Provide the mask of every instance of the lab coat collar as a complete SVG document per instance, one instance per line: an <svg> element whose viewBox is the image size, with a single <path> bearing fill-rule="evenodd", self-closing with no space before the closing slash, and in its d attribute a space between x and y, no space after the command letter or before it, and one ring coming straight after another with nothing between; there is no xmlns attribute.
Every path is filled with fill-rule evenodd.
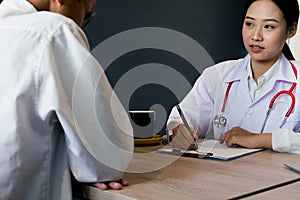
<svg viewBox="0 0 300 200"><path fill-rule="evenodd" d="M247 65L250 60L250 56L248 55L244 57L240 62L236 62L236 65L238 65L238 66L234 66L230 72L228 72L228 74L224 79L224 81L228 83L231 82L239 81L244 79L247 78L248 73L247 72Z"/></svg>
<svg viewBox="0 0 300 200"><path fill-rule="evenodd" d="M284 55L282 54L279 59L278 65L278 73L275 74L275 80L276 80L288 82L294 83L292 82L297 82L297 78L296 78L291 65L290 63ZM249 54L243 58L241 62L237 62L237 66L238 65L234 70L230 71L224 80L224 81L228 83L230 82L239 81L247 78L248 73L247 72L247 65L250 61L250 56ZM300 73L299 71L298 74Z"/></svg>
<svg viewBox="0 0 300 200"><path fill-rule="evenodd" d="M293 83L298 81L295 75L292 67L290 62L294 63L293 62L293 61L286 60L288 59L282 54L280 58L279 65L279 67L277 75L277 80L280 80ZM299 73L299 72L295 64L294 64L297 70L298 75Z"/></svg>

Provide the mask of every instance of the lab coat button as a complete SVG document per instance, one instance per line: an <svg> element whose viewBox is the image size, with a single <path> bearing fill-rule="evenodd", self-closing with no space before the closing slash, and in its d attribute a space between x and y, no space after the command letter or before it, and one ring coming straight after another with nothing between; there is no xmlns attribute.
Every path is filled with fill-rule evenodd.
<svg viewBox="0 0 300 200"><path fill-rule="evenodd" d="M253 109L252 108L248 108L247 111L248 114L252 114L253 113Z"/></svg>

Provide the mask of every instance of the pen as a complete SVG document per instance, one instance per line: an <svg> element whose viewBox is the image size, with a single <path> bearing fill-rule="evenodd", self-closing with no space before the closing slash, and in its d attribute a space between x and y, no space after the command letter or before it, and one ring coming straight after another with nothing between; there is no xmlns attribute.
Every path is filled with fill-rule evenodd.
<svg viewBox="0 0 300 200"><path fill-rule="evenodd" d="M188 124L188 123L179 105L180 104L176 105L176 107L183 122L189 133L192 137L194 140L194 144L196 147L197 148L198 148L197 141L197 140L194 135L189 125Z"/></svg>

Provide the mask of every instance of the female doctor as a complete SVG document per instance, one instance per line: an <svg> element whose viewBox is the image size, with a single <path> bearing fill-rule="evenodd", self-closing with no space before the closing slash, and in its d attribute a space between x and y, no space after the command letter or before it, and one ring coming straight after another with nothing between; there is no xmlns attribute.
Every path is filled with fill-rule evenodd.
<svg viewBox="0 0 300 200"><path fill-rule="evenodd" d="M177 109L173 108L167 123L167 129L172 131L173 145L180 148L196 149L193 140L199 136L204 137L213 127L214 139L219 139L221 144L225 142L227 146L240 145L249 148L266 148L281 152L300 153L300 132L300 111L300 84L300 63L294 60L285 41L296 34L299 14L299 6L297 0L252 0L247 4L242 30L242 34L244 45L249 54L242 59L222 62L206 69L198 79L192 89L180 104L181 108L194 135L194 139L182 122Z"/></svg>

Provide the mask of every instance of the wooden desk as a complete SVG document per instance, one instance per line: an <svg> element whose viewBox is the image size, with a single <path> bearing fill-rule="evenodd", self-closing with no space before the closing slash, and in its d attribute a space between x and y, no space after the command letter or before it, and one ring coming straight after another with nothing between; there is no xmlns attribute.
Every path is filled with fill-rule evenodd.
<svg viewBox="0 0 300 200"><path fill-rule="evenodd" d="M296 182L296 183L291 184L277 188L273 190L265 191L267 192L261 193L244 199L247 200L255 200L268 199L277 200L290 199L288 200L295 199L299 199L300 189L300 182Z"/></svg>
<svg viewBox="0 0 300 200"><path fill-rule="evenodd" d="M300 178L298 174L284 167L282 163L295 161L300 159L300 155L295 155L282 153L278 153L267 150L226 162L213 160L207 160L182 157L165 167L152 172L140 173L125 173L125 177L131 185L119 191L102 191L95 189L88 188L89 198L94 199L125 199L131 198L146 200L152 200L162 199L166 200L170 199L174 200L189 199L193 200L198 199L227 199L232 198L266 188L275 185L298 179ZM150 153L146 153L142 160L148 166L149 163L159 163L160 161L157 157L153 161ZM133 159L133 163L137 162L141 162L141 157ZM147 151L147 148L140 148L137 152ZM163 156L171 157L166 155L160 155L162 161L167 158Z"/></svg>

